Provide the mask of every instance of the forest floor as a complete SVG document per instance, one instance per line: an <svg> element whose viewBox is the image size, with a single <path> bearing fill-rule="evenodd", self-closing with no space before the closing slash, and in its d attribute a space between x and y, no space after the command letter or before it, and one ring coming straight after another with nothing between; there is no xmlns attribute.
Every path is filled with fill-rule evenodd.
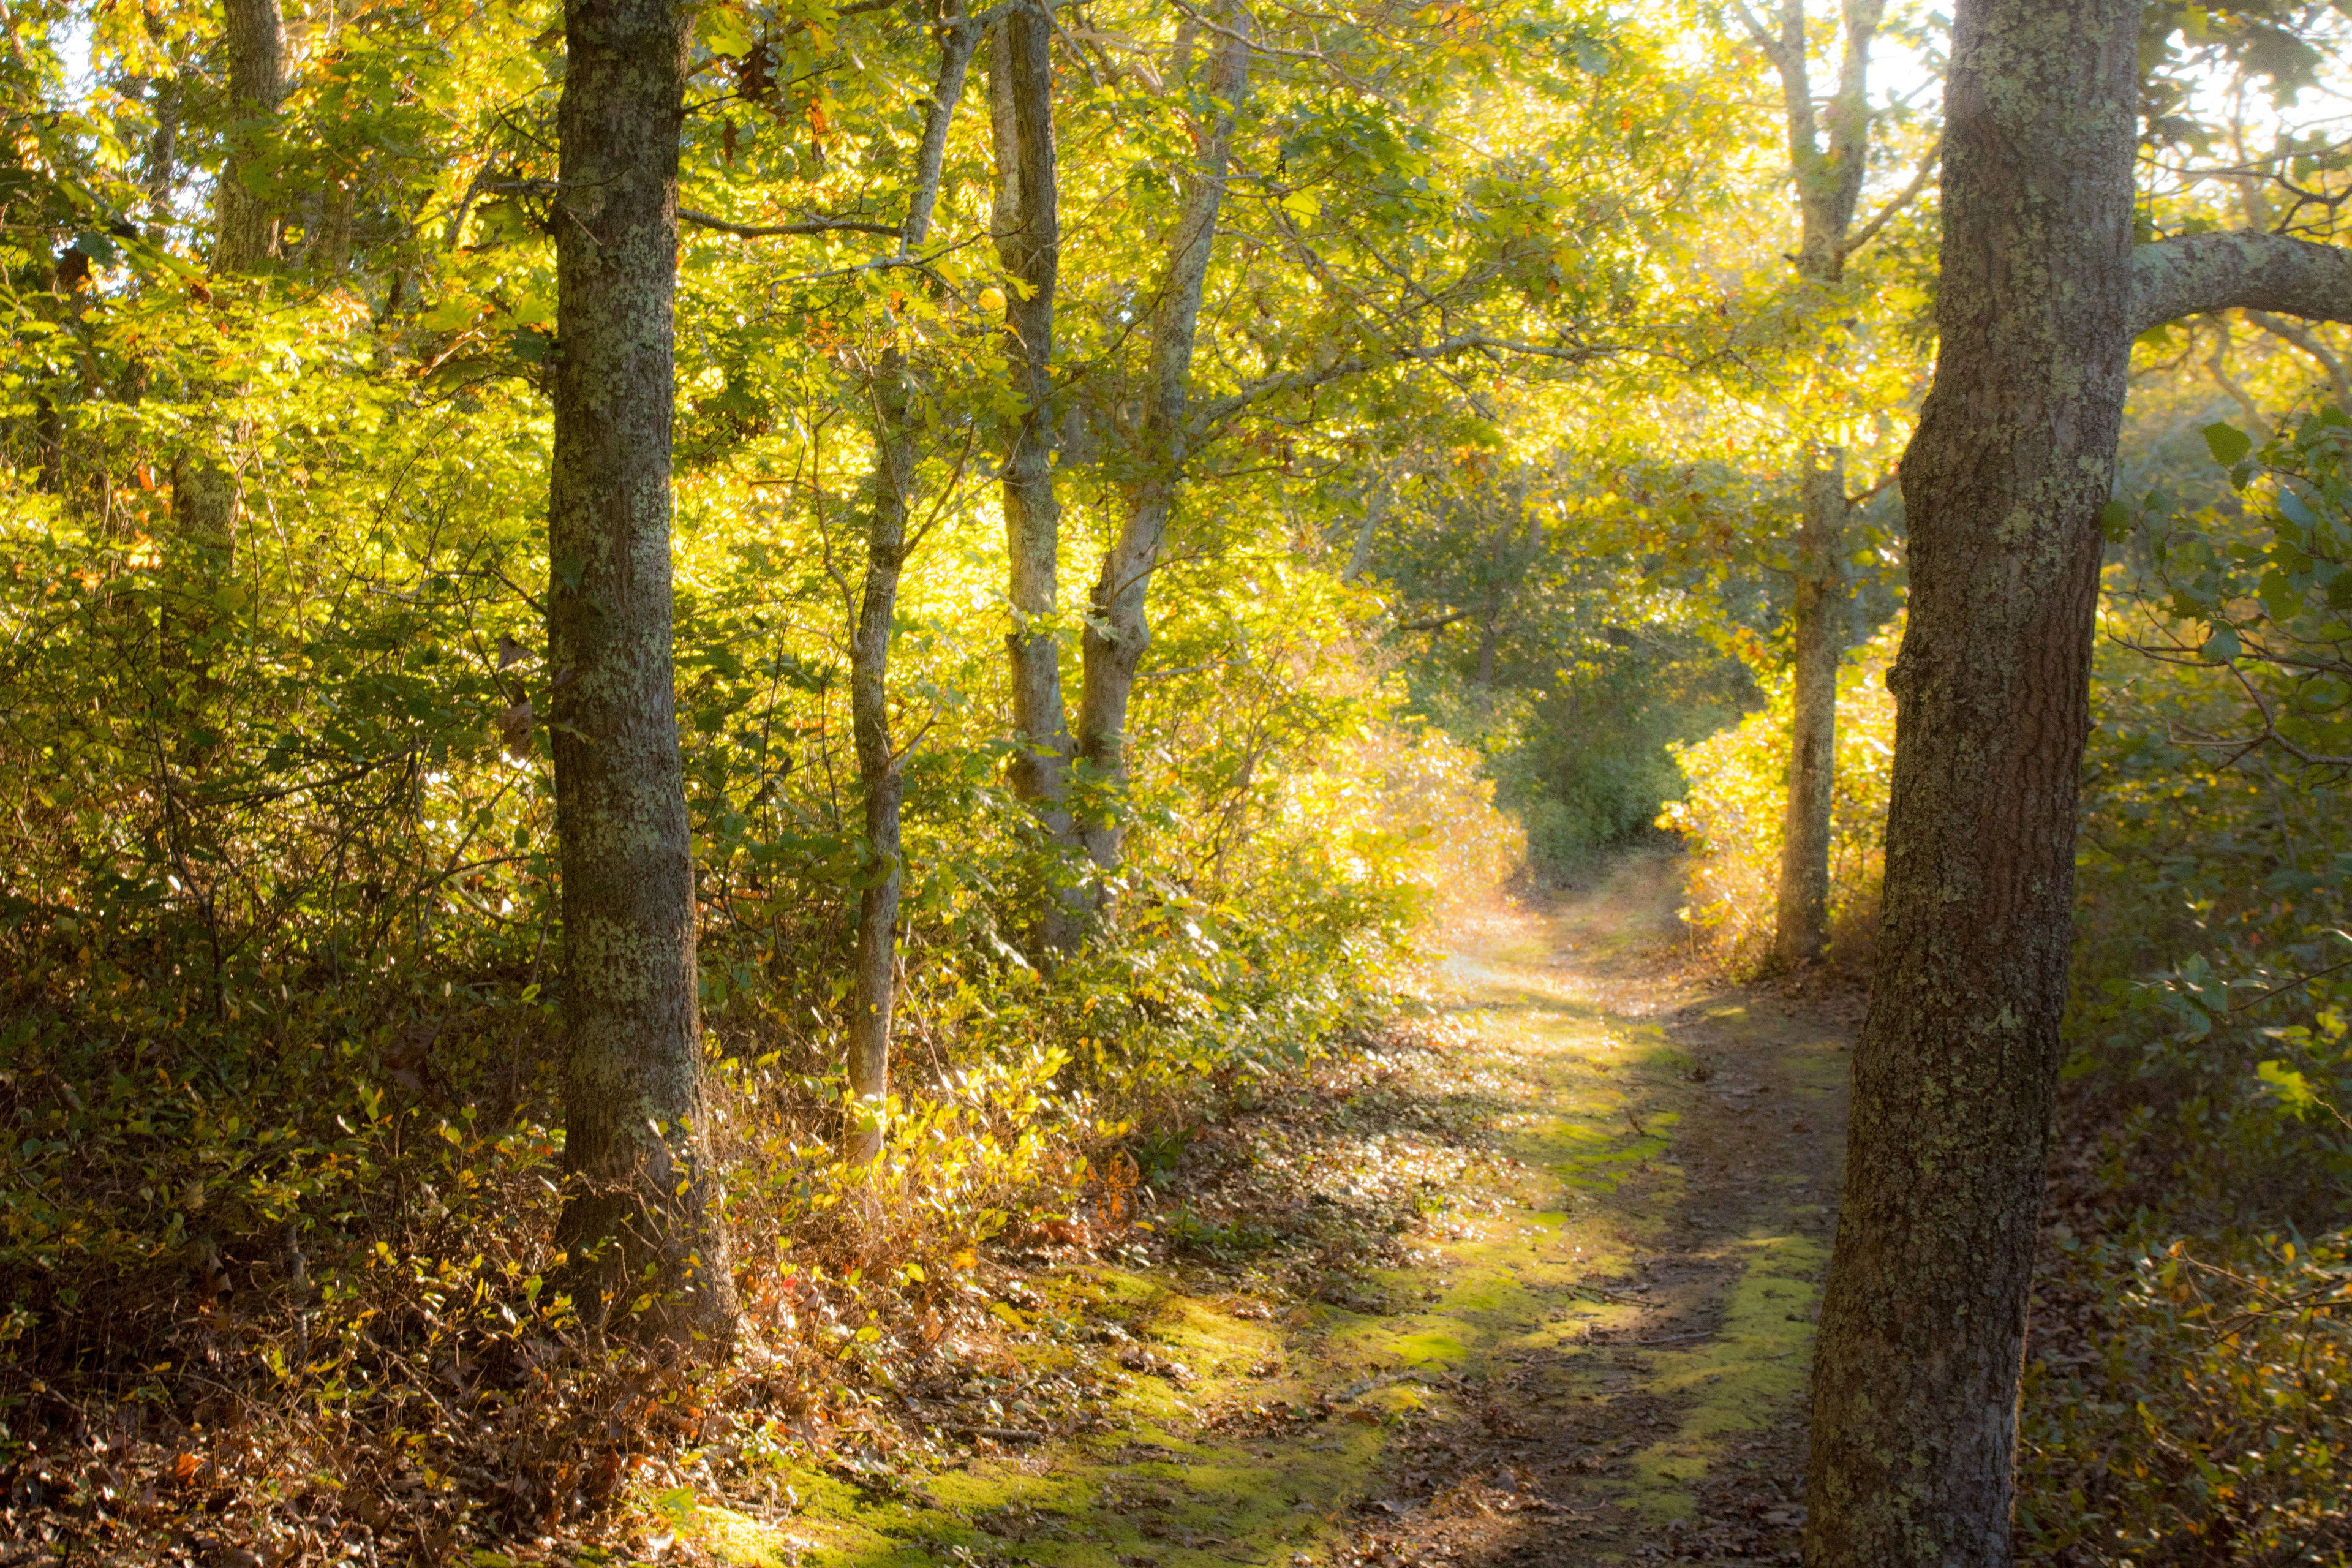
<svg viewBox="0 0 2352 1568"><path fill-rule="evenodd" d="M1625 862L1605 886L1544 909L1487 912L1448 931L1432 1022L1197 1131L1157 1182L1150 1246L1109 1264L1066 1251L1008 1258L975 1279L993 1300L931 1374L902 1384L900 1415L961 1441L943 1464L778 1468L753 1495L729 1484L650 1495L631 1558L898 1568L937 1563L1185 1568L1222 1565L1796 1561L1803 1461L1803 1396L1842 1152L1851 999L1793 1000L1686 979L1672 953L1680 868L1663 856Z"/></svg>

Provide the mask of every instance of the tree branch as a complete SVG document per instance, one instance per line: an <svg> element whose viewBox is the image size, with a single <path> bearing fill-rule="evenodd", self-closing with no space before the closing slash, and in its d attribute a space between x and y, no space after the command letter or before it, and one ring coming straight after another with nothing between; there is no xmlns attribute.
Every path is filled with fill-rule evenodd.
<svg viewBox="0 0 2352 1568"><path fill-rule="evenodd" d="M1190 424L1195 444L1254 404L1283 392L1310 390L1333 381L1400 363L1444 362L1473 352L1552 359L1580 364L1620 351L1611 346L1577 344L1546 345L1499 339L1482 334L1459 334L1423 347L1394 348L1344 358L1316 368L1276 373L1248 384L1231 394L1202 406Z"/></svg>
<svg viewBox="0 0 2352 1568"><path fill-rule="evenodd" d="M1768 59L1777 67L1781 58L1779 43L1765 28L1760 21L1753 13L1744 0L1734 0L1735 8L1745 28L1751 39L1766 55Z"/></svg>
<svg viewBox="0 0 2352 1568"><path fill-rule="evenodd" d="M677 215L678 221L740 237L751 238L814 235L835 232L855 232L896 237L900 233L900 226L845 219L817 219L781 225L761 226L738 224L697 211L681 208Z"/></svg>
<svg viewBox="0 0 2352 1568"><path fill-rule="evenodd" d="M1413 622L1399 622L1394 629L1402 633L1417 633L1433 631L1463 620L1481 612L1475 609L1464 609L1437 617Z"/></svg>
<svg viewBox="0 0 2352 1568"><path fill-rule="evenodd" d="M2312 320L2352 321L2352 251L2280 235L2241 231L2181 237L2137 247L2132 258L2133 295L2128 323L2133 337L2182 317L2235 308L2273 311Z"/></svg>
<svg viewBox="0 0 2352 1568"><path fill-rule="evenodd" d="M2248 428L2257 445L2267 439L2271 429L2256 401L2230 373L2228 363L2231 334L2225 320L2218 319L2214 321L2219 340L2213 353L2205 363L2209 375L2238 405Z"/></svg>
<svg viewBox="0 0 2352 1568"><path fill-rule="evenodd" d="M1844 499L1847 508L1851 509L1863 505L1900 480L1899 468L1891 467L1885 475L1867 488L1857 493L1847 495Z"/></svg>
<svg viewBox="0 0 2352 1568"><path fill-rule="evenodd" d="M1911 182L1861 228L1838 245L1838 254L1841 259L1855 253L1877 235L1892 218L1896 216L1923 192L1940 162L1942 142L1939 136L1917 168Z"/></svg>
<svg viewBox="0 0 2352 1568"><path fill-rule="evenodd" d="M2352 375L2348 375L2344 363L2322 339L2299 323L2280 319L2262 310L2250 309L2244 311L2249 321L2262 330L2294 346L2319 363L2328 376L2336 405L2352 410Z"/></svg>

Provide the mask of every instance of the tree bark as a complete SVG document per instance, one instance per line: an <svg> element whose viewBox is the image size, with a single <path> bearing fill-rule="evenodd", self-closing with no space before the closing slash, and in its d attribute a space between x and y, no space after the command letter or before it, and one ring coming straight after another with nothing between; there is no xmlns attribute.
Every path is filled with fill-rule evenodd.
<svg viewBox="0 0 2352 1568"><path fill-rule="evenodd" d="M2205 234L2131 248L2139 6L2135 0L1963 0L1957 16L1947 97L1938 366L1900 475L1909 518L1911 584L1907 633L1889 682L1898 710L1878 964L1853 1068L1853 1098L1840 1219L1815 1352L1804 1562L1811 1568L1990 1568L2008 1564L2017 1403L2039 1204L2060 1066L2076 822L2100 560L2099 513L2110 496L2131 339L2169 320L2239 307L2337 321L2352 318L2352 252L2264 233Z"/></svg>
<svg viewBox="0 0 2352 1568"><path fill-rule="evenodd" d="M1490 692L1495 679L1496 658L1500 632L1501 595L1499 590L1490 591L1480 622L1480 636L1477 648L1475 684L1481 692Z"/></svg>
<svg viewBox="0 0 2352 1568"><path fill-rule="evenodd" d="M1815 1353L1805 1561L1812 1568L2007 1565L2019 1380L2041 1185L2055 1092L2071 912L2077 775L2084 738L2103 507L2108 499L2125 390L2133 296L2131 232L2137 31L2137 0L1963 0L1956 23L1947 97L1938 366L1901 471L1912 561L1908 629L1890 680L1898 711L1879 956L1853 1068L1853 1099L1840 1220Z"/></svg>
<svg viewBox="0 0 2352 1568"><path fill-rule="evenodd" d="M877 457L866 530L866 567L851 646L851 722L864 801L864 826L872 864L859 899L846 1067L854 1105L844 1152L852 1163L871 1160L882 1147L887 1120L890 1042L895 1000L897 925L903 884L901 823L904 782L887 717L887 668L896 598L906 553L906 529L916 455L908 365L895 346L882 354L872 395Z"/></svg>
<svg viewBox="0 0 2352 1568"><path fill-rule="evenodd" d="M270 128L285 95L285 37L278 0L226 0L224 10L229 67L227 86L232 113L237 117L216 187L215 268L221 272L252 271L275 255L278 221L270 202L248 186L238 167L268 142Z"/></svg>
<svg viewBox="0 0 2352 1568"><path fill-rule="evenodd" d="M1082 639L1082 683L1077 739L1079 756L1113 792L1126 781L1126 732L1134 678L1150 639L1146 598L1189 452L1187 422L1190 369L1237 117L1247 89L1251 59L1247 15L1232 5L1204 88L1208 122L1190 187L1179 216L1156 308L1140 446L1141 476L1129 489L1120 533L1107 552L1090 598L1090 614ZM1080 825L1082 837L1095 863L1108 869L1119 863L1123 830L1113 813L1092 813Z"/></svg>
<svg viewBox="0 0 2352 1568"><path fill-rule="evenodd" d="M173 196L178 182L178 142L184 91L184 76L176 73L153 80L149 92L155 124L143 149L140 179L147 202L145 236L152 244L163 241L173 213Z"/></svg>
<svg viewBox="0 0 2352 1568"><path fill-rule="evenodd" d="M274 254L277 222L268 202L248 188L237 166L265 144L285 91L283 21L277 0L227 0L224 12L231 113L236 117L215 183L214 271L224 276L249 272L267 265ZM168 665L190 671L198 697L210 680L208 643L215 622L214 601L232 564L242 486L236 474L209 445L218 437L215 430L180 451L173 462L172 535L168 545L163 634ZM157 132L148 154L150 199L159 209L167 200L176 143L178 96L175 90L167 107L159 98ZM193 701L173 721L184 730L199 722Z"/></svg>
<svg viewBox="0 0 2352 1568"><path fill-rule="evenodd" d="M1775 959L1790 968L1818 958L1827 944L1831 826L1834 788L1837 675L1845 640L1848 598L1841 551L1846 504L1843 448L1827 446L1809 447L1805 458L1791 624L1793 664L1790 746L1776 909Z"/></svg>
<svg viewBox="0 0 2352 1568"><path fill-rule="evenodd" d="M1002 474L1002 500L1007 536L1012 625L1006 637L1016 756L1009 778L1016 795L1031 805L1054 844L1074 850L1080 847L1067 796L1076 743L1067 726L1054 618L1056 608L1059 510L1054 482L1053 363L1060 244L1057 157L1051 92L1051 21L1039 3L1016 8L994 26L990 71L992 126L998 177L993 227L1000 261L1017 287L1006 292L1006 354L1023 410L1008 423ZM1039 938L1045 953L1058 956L1075 948L1082 928L1082 896L1076 889L1053 892L1041 914Z"/></svg>
<svg viewBox="0 0 2352 1568"><path fill-rule="evenodd" d="M873 864L860 899L846 1068L855 1109L844 1152L851 1162L869 1161L880 1151L886 1130L898 912L903 881L900 822L904 780L887 718L887 674L896 599L908 546L907 525L914 480L919 431L908 357L895 343L879 354L870 392L876 460L866 531L866 566L851 645L851 700L853 732L863 794L866 841ZM950 0L939 34L940 58L899 247L902 257L918 250L929 236L951 116L961 95L978 35L957 0Z"/></svg>
<svg viewBox="0 0 2352 1568"><path fill-rule="evenodd" d="M1789 967L1817 959L1827 944L1830 838L1834 778L1837 671L1843 650L1849 604L1842 547L1846 513L1843 448L1816 441L1804 452L1791 621L1793 702L1776 914L1774 958ZM1836 90L1817 114L1811 91L1805 15L1799 0L1784 0L1776 37L1751 24L1757 42L1776 68L1783 90L1785 121L1801 219L1801 239L1794 263L1799 278L1822 292L1839 286L1867 162L1870 117L1867 90L1871 54L1885 0L1848 0L1842 11L1843 37Z"/></svg>
<svg viewBox="0 0 2352 1568"><path fill-rule="evenodd" d="M2352 320L2352 251L2275 234L2238 231L2183 237L2139 247L2131 257L2131 300L2128 327L2132 336L2186 316L2238 308L2330 321Z"/></svg>
<svg viewBox="0 0 2352 1568"><path fill-rule="evenodd" d="M675 704L672 654L671 467L677 181L688 34L687 11L675 0L566 0L567 71L559 106L558 355L553 371L549 593L552 742L560 854L566 1045L562 1078L570 1191L557 1228L576 1303L592 1321L644 1303L639 1330L669 1339L730 1334L737 1311L708 1139L698 1006L694 872Z"/></svg>

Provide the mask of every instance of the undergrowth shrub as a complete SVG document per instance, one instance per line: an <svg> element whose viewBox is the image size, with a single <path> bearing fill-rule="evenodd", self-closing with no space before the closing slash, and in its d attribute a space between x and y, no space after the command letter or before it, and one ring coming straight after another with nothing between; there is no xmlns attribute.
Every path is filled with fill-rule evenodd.
<svg viewBox="0 0 2352 1568"><path fill-rule="evenodd" d="M1683 916L1696 948L1707 960L1736 974L1753 973L1770 957L1785 803L1792 688L1785 676L1767 687L1767 706L1735 726L1693 743L1669 748L1688 782L1682 798L1666 803L1658 825L1680 835L1690 854L1690 902ZM1831 960L1846 968L1866 963L1874 930L1884 864L1884 826L1894 740L1894 699L1884 684L1901 637L1900 618L1848 656L1840 671L1830 862Z"/></svg>
<svg viewBox="0 0 2352 1568"><path fill-rule="evenodd" d="M848 1461L886 1432L890 1383L971 1312L990 1250L1038 1242L1116 1251L1139 1216L1139 1156L1183 1137L1252 1082L1295 1071L1384 1017L1437 889L1496 879L1512 847L1471 754L1426 731L1400 731L1328 624L1170 702L1167 728L1139 727L1129 858L1095 941L1048 977L1034 965L1024 921L1059 872L1029 816L1001 783L1002 746L946 723L909 762L908 922L889 1141L870 1170L837 1161L847 914L862 871L834 752L838 685L813 655L762 638L756 577L712 565L681 616L713 1131L746 1326L745 1352L716 1369L663 1364L582 1326L551 1243L562 1175L546 776L536 736L481 721L502 695L497 626L525 627L428 555L371 562L404 589L386 608L357 595L331 637L253 612L201 695L215 721L201 755L141 757L142 739L190 688L140 658L163 613L133 563L124 585L70 577L66 537L10 605L17 708L0 719L9 985L0 1006L0 1468L19 1501L152 1489L279 1531L327 1519L394 1520L431 1561L468 1540L551 1530L666 1476L667 1455L730 1422L740 1450ZM1171 618L1171 657L1198 665L1205 634ZM251 571L326 572L254 554Z"/></svg>
<svg viewBox="0 0 2352 1568"><path fill-rule="evenodd" d="M2033 1555L2071 1563L2341 1562L2352 1542L2346 1521L2347 1221L2352 1218L2352 832L2343 809L2352 671L2343 657L2352 598L2352 418L2327 408L2282 426L2263 446L2222 425L2204 433L2235 498L2189 511L2159 491L2120 500L2106 521L2118 546L2107 572L2078 853L2078 902L2062 1110L2021 1438L2021 1516Z"/></svg>
<svg viewBox="0 0 2352 1568"><path fill-rule="evenodd" d="M992 1248L1128 1244L1140 1164L1236 1095L1357 1038L1389 1012L1435 887L1482 876L1506 835L1467 752L1389 726L1397 698L1368 673L1351 598L1308 562L1256 565L1252 593L1229 592L1213 563L1173 563L1152 684L1131 732L1127 858L1093 942L1047 975L1033 922L1069 868L1004 782L1000 609L974 586L1002 579L1003 562L977 557L909 585L894 669L908 700L903 961L889 1142L870 1171L837 1162L851 918L865 878L830 577L781 547L794 522L736 482L679 477L678 709L694 838L713 1140L746 1319L743 1354L717 1369L663 1364L572 1315L551 1238L561 1178L556 899L538 613L516 584L542 582L543 412L523 388L488 385L458 407L404 407L365 467L342 451L334 422L288 431L253 457L307 475L210 574L178 574L155 545L168 497L135 489L102 521L0 472L0 1493L11 1506L159 1495L277 1531L381 1519L424 1561L456 1561L462 1540L546 1531L596 1511L719 1423L763 1452L846 1456L884 1427L890 1380L969 1314ZM357 543L335 526L356 514L381 521ZM461 416L491 448L448 440Z"/></svg>
<svg viewBox="0 0 2352 1568"><path fill-rule="evenodd" d="M2113 1241L2084 1246L2066 1236L2056 1272L2073 1289L2081 1331L2069 1353L2030 1363L2025 1398L2031 1415L2021 1463L2019 1530L2023 1554L2041 1560L2089 1563L2269 1563L2338 1562L2352 1547L2352 1260L2340 1231L2303 1244L2276 1233L2221 1237L2141 1247Z"/></svg>

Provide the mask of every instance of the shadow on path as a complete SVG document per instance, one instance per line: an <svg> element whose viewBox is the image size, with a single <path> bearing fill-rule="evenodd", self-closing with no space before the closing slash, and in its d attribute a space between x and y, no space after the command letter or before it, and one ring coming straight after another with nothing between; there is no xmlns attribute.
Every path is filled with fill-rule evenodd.
<svg viewBox="0 0 2352 1568"><path fill-rule="evenodd" d="M1382 1068L1333 1113L1379 1100L1389 1121L1350 1127L1221 1128L1227 1161L1265 1171L1316 1171L1313 1189L1275 1188L1276 1206L1303 1215L1372 1197L1342 1166L1276 1159L1263 1139L1329 1137L1399 1151L1412 1129L1469 1124L1481 1149L1427 1178L1429 1220L1391 1249L1404 1266L1357 1272L1349 1291L1284 1295L1244 1270L1055 1268L1027 1276L997 1353L1028 1379L1109 1375L1118 1387L1089 1436L977 1445L961 1467L868 1485L834 1474L799 1477L792 1510L761 1521L679 1494L659 1501L687 1540L732 1562L906 1567L938 1563L1195 1568L1213 1565L1723 1563L1795 1559L1808 1364L1843 1142L1849 1018L1679 978L1666 959L1681 883L1675 859L1632 859L1605 888L1546 910L1494 913L1453 931L1440 1003L1455 1026L1444 1052Z"/></svg>

